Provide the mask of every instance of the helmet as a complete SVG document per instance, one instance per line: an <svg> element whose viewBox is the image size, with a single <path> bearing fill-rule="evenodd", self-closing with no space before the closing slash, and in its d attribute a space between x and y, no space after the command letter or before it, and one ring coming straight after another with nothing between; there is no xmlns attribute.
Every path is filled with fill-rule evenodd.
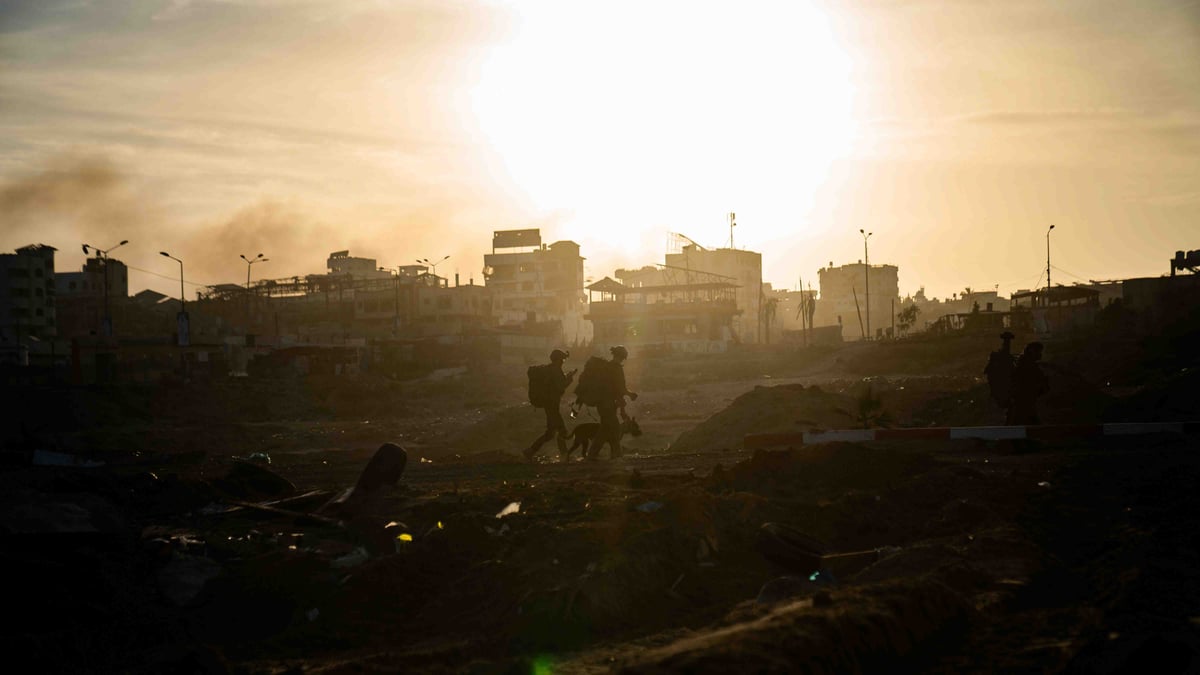
<svg viewBox="0 0 1200 675"><path fill-rule="evenodd" d="M611 354L615 357L628 358L628 352L626 348L622 345L617 345L609 349Z"/></svg>
<svg viewBox="0 0 1200 675"><path fill-rule="evenodd" d="M550 361L562 361L566 359L570 356L569 352L558 349L554 349L550 354Z"/></svg>

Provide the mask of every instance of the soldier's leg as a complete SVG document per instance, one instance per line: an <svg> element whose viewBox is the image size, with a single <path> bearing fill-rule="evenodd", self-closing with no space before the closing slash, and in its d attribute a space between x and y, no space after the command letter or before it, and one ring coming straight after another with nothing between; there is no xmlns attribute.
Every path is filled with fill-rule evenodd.
<svg viewBox="0 0 1200 675"><path fill-rule="evenodd" d="M620 425L617 415L617 410L615 406L607 406L600 409L601 427L599 436L602 441L610 443L610 458L614 458L620 456ZM597 445L596 449L598 454L601 447Z"/></svg>
<svg viewBox="0 0 1200 675"><path fill-rule="evenodd" d="M555 437L559 432L561 425L561 415L559 415L556 407L543 407L546 418L546 429L523 453L527 459L530 459L539 452L544 443Z"/></svg>

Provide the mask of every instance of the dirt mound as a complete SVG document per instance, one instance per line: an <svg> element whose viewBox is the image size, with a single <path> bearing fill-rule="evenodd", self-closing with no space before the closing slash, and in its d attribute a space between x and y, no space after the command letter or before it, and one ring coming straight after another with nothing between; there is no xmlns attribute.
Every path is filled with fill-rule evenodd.
<svg viewBox="0 0 1200 675"><path fill-rule="evenodd" d="M545 417L543 412L527 404L499 407L479 421L450 436L447 442L449 446L457 452L510 451L514 453L528 446L545 428Z"/></svg>
<svg viewBox="0 0 1200 675"><path fill-rule="evenodd" d="M938 652L937 641L957 634L971 611L965 599L937 581L919 579L833 592L818 599L790 604L760 619L695 635L647 653L620 670L626 673L658 673L795 672L797 664L805 664L806 673L869 672L877 669L893 671L911 668L923 652Z"/></svg>
<svg viewBox="0 0 1200 675"><path fill-rule="evenodd" d="M845 411L853 409L850 397L827 392L818 387L791 384L771 387L757 387L734 400L728 407L679 437L671 446L671 452L693 452L741 447L743 437L750 433L801 431L816 428L832 429L852 426L852 418Z"/></svg>
<svg viewBox="0 0 1200 675"><path fill-rule="evenodd" d="M1164 422L1189 421L1200 419L1200 397L1195 395L1200 385L1200 369L1186 369L1179 374L1143 388L1139 391L1117 402L1107 411L1105 421L1114 422L1136 421L1143 422L1160 421Z"/></svg>

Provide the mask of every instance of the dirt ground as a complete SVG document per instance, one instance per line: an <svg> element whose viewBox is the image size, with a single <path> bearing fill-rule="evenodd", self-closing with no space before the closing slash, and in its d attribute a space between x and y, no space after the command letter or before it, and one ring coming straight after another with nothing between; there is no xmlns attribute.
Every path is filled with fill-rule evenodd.
<svg viewBox="0 0 1200 675"><path fill-rule="evenodd" d="M550 443L533 464L518 452L541 431L542 417L524 401L524 369L452 373L421 381L235 381L173 388L27 392L19 427L6 435L0 527L23 621L2 639L15 650L35 654L45 672L645 672L1196 672L1200 667L1200 581L1197 577L1200 460L1196 435L1157 435L1032 444L963 441L821 445L750 453L741 448L745 433L861 427L860 400L876 397L892 427L1001 423L980 372L995 339L863 344L836 349L629 361L628 381L642 396L629 407L645 434L627 440L625 458L561 462ZM1197 363L1189 352L1148 355L1146 345L1128 342L1105 346L1106 359L1086 356L1087 346L1061 340L1046 350L1052 389L1041 403L1045 422L1196 420ZM408 452L400 482L346 495L385 441ZM106 462L100 467L28 466L35 449Z"/></svg>

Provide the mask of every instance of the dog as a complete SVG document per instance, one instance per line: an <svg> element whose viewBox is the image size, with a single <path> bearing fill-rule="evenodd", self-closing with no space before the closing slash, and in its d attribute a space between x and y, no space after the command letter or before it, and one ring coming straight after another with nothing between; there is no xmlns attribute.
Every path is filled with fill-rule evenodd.
<svg viewBox="0 0 1200 675"><path fill-rule="evenodd" d="M561 452L564 461L570 458L571 454L578 448L582 447L585 454L591 442L600 431L600 424L596 422L578 424L564 439L574 439L570 448ZM634 416L621 421L620 426L621 436L630 435L634 437L642 436L642 432Z"/></svg>

